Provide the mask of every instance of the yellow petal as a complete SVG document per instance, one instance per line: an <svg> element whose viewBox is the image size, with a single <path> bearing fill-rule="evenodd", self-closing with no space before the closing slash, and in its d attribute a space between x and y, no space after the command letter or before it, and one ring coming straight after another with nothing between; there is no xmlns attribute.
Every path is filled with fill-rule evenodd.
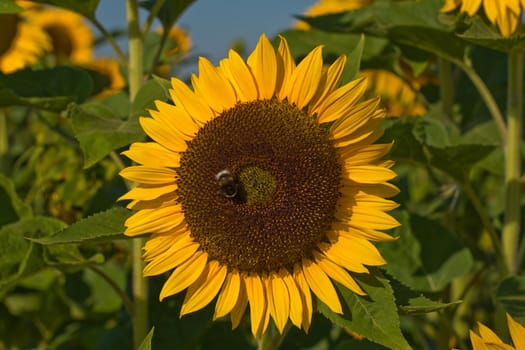
<svg viewBox="0 0 525 350"><path fill-rule="evenodd" d="M342 308L337 294L329 278L318 265L313 262L303 258L302 262L304 275L309 286L316 296L333 311L336 313L342 314Z"/></svg>
<svg viewBox="0 0 525 350"><path fill-rule="evenodd" d="M358 273L368 273L369 271L362 263L350 255L353 250L347 251L343 245L336 244L320 243L318 245L321 251L333 262L338 264L342 266L346 269Z"/></svg>
<svg viewBox="0 0 525 350"><path fill-rule="evenodd" d="M516 350L525 350L525 327L519 323L514 320L508 313L507 316L507 320L509 332Z"/></svg>
<svg viewBox="0 0 525 350"><path fill-rule="evenodd" d="M188 288L185 298L183 302L180 314L182 316L189 313L194 312L203 308L210 303L219 291L223 283L227 273L227 267L224 265L220 265L217 261L213 260L208 263L200 277Z"/></svg>
<svg viewBox="0 0 525 350"><path fill-rule="evenodd" d="M318 119L319 123L324 123L336 120L344 116L348 113L347 111L351 109L363 95L367 86L365 78L358 78L348 83L329 94L315 110L318 115Z"/></svg>
<svg viewBox="0 0 525 350"><path fill-rule="evenodd" d="M183 107L156 100L155 103L158 113L154 113L154 111L149 111L152 117L167 127L175 129L188 138L186 139L192 139L197 132L198 128L194 121L187 113Z"/></svg>
<svg viewBox="0 0 525 350"><path fill-rule="evenodd" d="M239 297L240 289L241 285L240 274L236 269L231 272L229 272L227 276L217 301L215 310L213 318L214 320L218 318L222 317L229 313L235 306Z"/></svg>
<svg viewBox="0 0 525 350"><path fill-rule="evenodd" d="M254 77L249 68L239 54L233 50L229 50L229 59L221 61L221 67L229 79L235 89L240 101L253 101L258 99L258 89Z"/></svg>
<svg viewBox="0 0 525 350"><path fill-rule="evenodd" d="M239 293L237 301L230 314L232 325L232 329L237 328L243 316L245 311L248 304L248 298L245 285L245 280L246 276L241 275L241 281Z"/></svg>
<svg viewBox="0 0 525 350"><path fill-rule="evenodd" d="M462 0L461 12L465 12L470 15L468 16L473 16L478 10L481 4L482 0L464 0L463 2Z"/></svg>
<svg viewBox="0 0 525 350"><path fill-rule="evenodd" d="M235 92L231 84L220 69L214 66L210 61L203 57L199 57L199 72L198 85L194 87L200 97L206 100L207 104L215 111L219 113L234 106L237 100Z"/></svg>
<svg viewBox="0 0 525 350"><path fill-rule="evenodd" d="M267 283L267 289L266 287L267 294L268 306L270 313L274 320L277 328L281 334L282 334L290 313L290 296L288 292L288 289L281 275L274 272L266 279Z"/></svg>
<svg viewBox="0 0 525 350"><path fill-rule="evenodd" d="M324 272L332 279L340 283L348 289L355 293L359 295L366 295L366 294L357 283L349 274L349 273L342 268L338 265L334 263L326 257L319 253L314 253L315 261Z"/></svg>
<svg viewBox="0 0 525 350"><path fill-rule="evenodd" d="M172 169L166 168L148 166L131 166L121 170L119 175L129 180L144 184L159 185L174 184L177 173Z"/></svg>
<svg viewBox="0 0 525 350"><path fill-rule="evenodd" d="M277 63L275 51L267 37L262 33L254 50L247 59L247 63L250 68L258 87L259 99L269 99L273 96L276 87L277 71Z"/></svg>
<svg viewBox="0 0 525 350"><path fill-rule="evenodd" d="M338 237L337 242L331 245L340 247L340 249L345 251L354 259L362 264L373 266L378 266L386 264L386 262L377 249L374 245L367 240L362 238L353 236L346 235L342 235Z"/></svg>
<svg viewBox="0 0 525 350"><path fill-rule="evenodd" d="M130 148L126 151L122 152L122 154L134 161L143 165L161 167L170 167L175 168L179 166L180 154L172 151L155 142L137 142L130 145Z"/></svg>
<svg viewBox="0 0 525 350"><path fill-rule="evenodd" d="M125 223L126 229L124 233L129 236L133 236L139 234L155 232L165 232L174 229L182 223L184 219L181 206L179 204L175 204L153 209L147 209L138 211L126 220Z"/></svg>
<svg viewBox="0 0 525 350"><path fill-rule="evenodd" d="M483 339L476 334L470 330L469 332L470 336L470 339L472 344L473 350L492 350L484 343Z"/></svg>
<svg viewBox="0 0 525 350"><path fill-rule="evenodd" d="M256 336L264 320L263 320L267 305L266 304L266 297L263 284L260 278L257 274L250 274L244 278L245 285L248 298L250 306L250 311L251 327L253 335Z"/></svg>
<svg viewBox="0 0 525 350"><path fill-rule="evenodd" d="M302 269L299 265L295 265L293 277L295 281L301 296L303 308L302 321L302 327L307 334L311 323L313 309L312 302L311 291L306 280L304 273Z"/></svg>
<svg viewBox="0 0 525 350"><path fill-rule="evenodd" d="M144 253L141 257L146 261L151 261L155 257L160 255L168 250L171 246L174 243L183 236L189 234L185 227L179 227L174 230L168 232L158 233L153 233L143 246Z"/></svg>
<svg viewBox="0 0 525 350"><path fill-rule="evenodd" d="M381 158L385 155L391 150L393 143L388 144L359 145L355 145L341 149L340 148L339 153L345 164L350 165L362 165L370 163Z"/></svg>
<svg viewBox="0 0 525 350"><path fill-rule="evenodd" d="M279 45L278 50L277 61L278 65L278 69L277 73L278 79L276 87L276 94L281 101L285 99L289 94L291 87L289 83L291 77L296 66L294 60L292 56L287 42L285 38L281 36Z"/></svg>
<svg viewBox="0 0 525 350"><path fill-rule="evenodd" d="M322 46L318 46L309 53L300 63L293 72L289 82L291 86L288 98L289 103L295 103L298 109L301 109L308 104L317 91L322 74L323 65L322 50Z"/></svg>
<svg viewBox="0 0 525 350"><path fill-rule="evenodd" d="M345 169L348 174L348 178L353 181L359 183L363 183L367 184L385 182L395 178L397 174L393 171L387 168L378 166L370 165L362 165L358 166L345 166Z"/></svg>
<svg viewBox="0 0 525 350"><path fill-rule="evenodd" d="M323 76L321 83L321 88L319 88L317 92L312 99L311 104L309 108L309 113L313 115L318 112L317 110L320 106L325 100L326 96L332 93L337 87L339 83L346 64L347 59L344 55L337 58L331 65Z"/></svg>
<svg viewBox="0 0 525 350"><path fill-rule="evenodd" d="M193 256L199 247L198 243L192 241L192 239L181 239L177 242L164 253L158 256L145 267L143 272L144 276L151 276L160 274L179 266L192 256Z"/></svg>
<svg viewBox="0 0 525 350"><path fill-rule="evenodd" d="M300 328L301 326L303 315L303 303L301 294L299 290L295 281L288 271L282 269L279 273L283 280L286 285L289 294L290 300L290 320L296 327Z"/></svg>
<svg viewBox="0 0 525 350"><path fill-rule="evenodd" d="M175 198L177 196L174 193L178 186L175 184L170 184L166 185L140 185L133 188L125 194L117 199L119 200L117 201L135 199L148 200L152 200L158 198L163 195L170 194L173 194Z"/></svg>
<svg viewBox="0 0 525 350"><path fill-rule="evenodd" d="M169 91L171 97L175 104L175 105L180 106L185 109L188 115L189 115L201 126L205 123L213 118L214 114L208 105L189 88L184 82L177 78L172 78L171 82L173 89Z"/></svg>
<svg viewBox="0 0 525 350"><path fill-rule="evenodd" d="M187 288L199 278L203 272L206 266L208 258L207 254L203 252L197 252L185 262L179 266L173 271L168 279L164 284L159 296L160 301L167 297L178 293Z"/></svg>
<svg viewBox="0 0 525 350"><path fill-rule="evenodd" d="M486 344L487 343L504 344L502 340L490 329L481 323L477 323L478 328L478 332L480 336Z"/></svg>
<svg viewBox="0 0 525 350"><path fill-rule="evenodd" d="M331 136L335 139L341 138L354 132L367 123L373 116L379 104L379 99L371 99L354 106L348 109L341 107L341 117L331 126L330 130ZM340 111L336 111L335 114Z"/></svg>
<svg viewBox="0 0 525 350"><path fill-rule="evenodd" d="M187 145L185 140L183 136L179 133L172 130L166 128L161 124L153 118L149 118L141 117L139 120L140 125L147 135L151 137L155 141L166 148L175 152L183 152L187 149Z"/></svg>

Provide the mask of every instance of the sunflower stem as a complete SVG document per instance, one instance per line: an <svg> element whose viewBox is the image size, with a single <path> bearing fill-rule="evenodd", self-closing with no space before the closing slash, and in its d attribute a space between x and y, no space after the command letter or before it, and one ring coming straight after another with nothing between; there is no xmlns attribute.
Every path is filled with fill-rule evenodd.
<svg viewBox="0 0 525 350"><path fill-rule="evenodd" d="M157 0L153 6L152 7L144 24L142 28L142 34L145 35L149 32L152 23L156 16L157 16L165 1L166 0Z"/></svg>
<svg viewBox="0 0 525 350"><path fill-rule="evenodd" d="M114 38L106 29L97 19L93 17L94 18L89 18L89 19L93 24L102 34L112 47L118 57L120 62L126 67L128 66L127 60L126 56Z"/></svg>
<svg viewBox="0 0 525 350"><path fill-rule="evenodd" d="M454 97L454 85L451 76L451 63L443 58L439 58L439 69L440 89L440 93L443 113L444 112L448 118L452 118L452 109Z"/></svg>
<svg viewBox="0 0 525 350"><path fill-rule="evenodd" d="M507 140L505 150L505 184L506 194L505 211L502 238L502 247L504 256L508 270L508 274L513 275L517 273L519 265L518 249L520 228L521 200L521 186L520 182L521 172L522 117L523 111L522 103L523 89L523 74L524 70L523 63L523 51L516 50L509 53L508 60L507 111L507 123L508 127Z"/></svg>
<svg viewBox="0 0 525 350"><path fill-rule="evenodd" d="M290 324L287 324L284 329L282 334L280 334L276 327L271 323L270 323L265 333L261 337L257 339L258 345L258 350L274 350L278 349L284 339L286 334L290 328Z"/></svg>
<svg viewBox="0 0 525 350"><path fill-rule="evenodd" d="M137 238L132 240L132 291L134 304L133 315L133 335L134 349L138 348L147 334L149 326L148 297L148 285L147 281L142 274L144 264L141 258L142 254L142 249L144 242L144 238ZM128 45L129 55L128 72L130 101L133 101L143 82L143 37L141 33L139 20L137 0L126 0L126 10L129 38Z"/></svg>
<svg viewBox="0 0 525 350"><path fill-rule="evenodd" d="M498 106L493 96L485 83L477 73L474 69L470 61L462 62L458 65L467 75L480 94L494 121L500 134L503 146L506 142L506 136L507 134L506 127L503 115Z"/></svg>

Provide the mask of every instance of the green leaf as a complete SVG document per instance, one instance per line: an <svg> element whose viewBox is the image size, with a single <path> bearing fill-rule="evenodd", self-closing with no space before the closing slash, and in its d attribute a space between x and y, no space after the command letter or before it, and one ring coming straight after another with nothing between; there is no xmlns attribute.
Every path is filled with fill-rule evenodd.
<svg viewBox="0 0 525 350"><path fill-rule="evenodd" d="M525 276L513 276L503 280L498 287L496 293L496 300L501 303L509 314L516 320L525 325Z"/></svg>
<svg viewBox="0 0 525 350"><path fill-rule="evenodd" d="M155 328L156 327L152 327L150 331L148 333L139 347L138 350L151 350L151 343Z"/></svg>
<svg viewBox="0 0 525 350"><path fill-rule="evenodd" d="M132 113L145 113L146 109L151 109L155 107L154 102L156 100L166 101L169 97L169 95L165 85L160 82L160 78L156 78L148 81L141 87L136 96L133 102L132 107Z"/></svg>
<svg viewBox="0 0 525 350"><path fill-rule="evenodd" d="M27 236L46 236L63 228L66 224L56 219L47 217L35 217L20 220L14 223L3 226L0 230L0 256L3 256L0 260L0 296L16 283L20 279L31 274L36 272L45 266L41 256L41 248L25 238Z"/></svg>
<svg viewBox="0 0 525 350"><path fill-rule="evenodd" d="M75 136L79 142L85 157L85 162L84 167L87 168L99 161L116 149L127 145L133 142L143 140L145 135L138 122L138 118L133 117L128 120L124 121L113 115L107 116L110 111L99 105L91 104L93 105L73 106L69 109L68 113L72 117L73 129Z"/></svg>
<svg viewBox="0 0 525 350"><path fill-rule="evenodd" d="M405 160L414 161L422 163L426 163L426 156L423 151L423 147L420 141L415 136L413 132L414 124L416 122L415 118L410 117L406 118L398 118L386 122L384 135L382 138L382 142L389 142L394 141L394 144L389 156L392 160Z"/></svg>
<svg viewBox="0 0 525 350"><path fill-rule="evenodd" d="M385 268L388 273L403 284L417 291L428 292L438 292L442 290L453 280L469 272L473 264L473 258L469 250L462 247L456 239L438 222L401 210L396 216L402 225L395 230L395 236L399 236L398 240L384 244L377 244L383 256L388 263Z"/></svg>
<svg viewBox="0 0 525 350"><path fill-rule="evenodd" d="M47 109L56 109L56 105L67 103L74 101L80 102L84 100L94 92L95 86L93 78L94 73L81 68L61 66L47 69L40 69L36 70L26 69L7 75L0 73L0 103L3 105L16 104L33 105L37 106L41 104Z"/></svg>
<svg viewBox="0 0 525 350"><path fill-rule="evenodd" d="M122 301L121 297L116 291L108 282L108 280L112 281L121 291L124 291L126 287L126 278L128 271L113 260L109 260L104 264L91 269L85 269L83 276L83 281L88 285L91 292L90 295L90 310L95 313L100 314L104 313L108 314L116 312L122 308Z"/></svg>
<svg viewBox="0 0 525 350"><path fill-rule="evenodd" d="M358 10L309 18L301 18L314 27L330 32L361 33L386 38L399 45L405 45L415 47L425 51L430 52L454 61L463 61L467 45L465 41L455 35L452 26L447 26L438 20L439 9L442 5L442 0L426 0L424 1L379 1Z"/></svg>
<svg viewBox="0 0 525 350"><path fill-rule="evenodd" d="M378 344L374 343L371 342L366 339L361 340L353 339L351 340L346 340L340 343L334 348L331 350L357 350L355 349L364 350L383 350L388 349L388 348Z"/></svg>
<svg viewBox="0 0 525 350"><path fill-rule="evenodd" d="M160 10L157 14L157 17L161 22L165 30L170 29L180 16L195 0L172 0L170 1L164 1L164 2ZM146 0L144 1L140 1L138 5L150 11L157 1L155 0Z"/></svg>
<svg viewBox="0 0 525 350"><path fill-rule="evenodd" d="M318 308L326 317L339 326L365 337L370 340L390 348L402 350L403 349L410 349L410 347L401 333L399 319L392 289L387 279L382 276L379 272L375 272L374 276L366 274L354 276L360 285L367 294L367 296L358 296L346 288L336 283L335 284L340 296L344 313L341 315L334 313L330 308L320 301L318 303Z"/></svg>
<svg viewBox="0 0 525 350"><path fill-rule="evenodd" d="M59 231L55 235L39 238L29 237L33 241L44 245L55 244L91 242L102 242L125 238L123 235L124 229L124 222L131 214L130 210L120 207L115 207L106 211L95 214L79 221L70 226Z"/></svg>
<svg viewBox="0 0 525 350"><path fill-rule="evenodd" d="M77 13L81 14L90 19L95 18L95 13L100 0L34 0L34 1L68 9Z"/></svg>
<svg viewBox="0 0 525 350"><path fill-rule="evenodd" d="M13 183L12 180L0 174L0 214L0 227L9 223L11 223L23 218L28 218L32 216L32 210L30 206L25 203L19 198Z"/></svg>
<svg viewBox="0 0 525 350"><path fill-rule="evenodd" d="M517 34L513 35L509 38L503 38L495 28L489 24L482 18L477 15L473 18L469 18L471 24L467 30L461 33L458 33L458 36L466 41L471 42L477 45L504 52L509 52L513 50L525 50L525 34Z"/></svg>
<svg viewBox="0 0 525 350"><path fill-rule="evenodd" d="M7 14L16 13L20 12L23 9L12 0L4 0L0 2L0 14Z"/></svg>
<svg viewBox="0 0 525 350"><path fill-rule="evenodd" d="M432 165L452 176L461 182L466 181L472 167L482 160L491 152L495 149L496 146L472 144L467 145L463 144L441 148L431 147L427 148L430 155L430 161Z"/></svg>

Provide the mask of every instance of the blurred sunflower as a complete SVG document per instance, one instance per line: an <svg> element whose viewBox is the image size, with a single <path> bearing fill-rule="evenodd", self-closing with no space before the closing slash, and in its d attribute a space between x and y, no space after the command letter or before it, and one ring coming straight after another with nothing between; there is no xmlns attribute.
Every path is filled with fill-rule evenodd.
<svg viewBox="0 0 525 350"><path fill-rule="evenodd" d="M491 23L497 26L500 32L503 37L510 37L513 33L517 31L525 5L525 0L445 0L445 3L441 9L441 12L451 12L460 6L460 12L466 13L470 16L474 16L475 13L479 11L480 6L483 5L484 12Z"/></svg>
<svg viewBox="0 0 525 350"><path fill-rule="evenodd" d="M366 92L365 96L381 96L381 102L387 112L387 116L401 116L405 115L416 116L421 116L425 114L427 110L425 104L418 95L418 91L410 86L409 84L397 75L387 70L375 69L366 69L359 72L359 76L368 78L369 83L369 87Z"/></svg>
<svg viewBox="0 0 525 350"><path fill-rule="evenodd" d="M97 95L98 98L102 98L116 93L120 91L126 87L126 82L122 74L120 69L120 65L117 59L108 57L104 57L100 58L96 58L81 65L84 67L95 70L103 76L106 77L109 83L109 86Z"/></svg>
<svg viewBox="0 0 525 350"><path fill-rule="evenodd" d="M307 9L304 13L304 15L310 17L314 17L324 15L337 13L341 12L346 11L356 10L372 4L375 0L320 0ZM310 29L310 25L303 21L298 21L295 25L296 28L305 30Z"/></svg>
<svg viewBox="0 0 525 350"><path fill-rule="evenodd" d="M389 71L380 69L368 69L360 71L360 76L368 78L368 86L365 96L380 96L382 105L386 110L388 116L400 116L405 115L420 116L425 114L427 109L425 103L421 98L418 92L422 85L420 84L421 78L413 75L409 67L400 60L399 63L405 79ZM311 17L360 9L372 4L375 0L320 0L305 11L304 15ZM305 21L298 21L295 26L298 29L309 30L310 26Z"/></svg>
<svg viewBox="0 0 525 350"><path fill-rule="evenodd" d="M11 73L17 70L36 63L43 56L45 52L51 50L51 41L48 35L37 25L32 21L33 11L25 9L17 13L9 14L0 14L0 29L2 34L0 37L0 71L4 73Z"/></svg>
<svg viewBox="0 0 525 350"><path fill-rule="evenodd" d="M94 37L90 27L84 20L82 16L72 11L57 8L41 7L39 10L34 12L33 22L44 30L52 38L52 47L51 52L55 59L57 64L76 63L83 63L92 60L93 56L93 47Z"/></svg>
<svg viewBox="0 0 525 350"><path fill-rule="evenodd" d="M168 33L168 40L164 54L164 62L155 67L155 74L165 77L170 75L171 65L179 62L187 58L187 55L191 48L192 43L190 35L182 28L178 26L172 26ZM160 34L162 34L162 27L156 30Z"/></svg>
<svg viewBox="0 0 525 350"><path fill-rule="evenodd" d="M281 333L288 321L307 332L312 318L312 293L337 314L343 311L332 279L359 295L366 295L350 272L369 273L367 266L384 265L385 261L371 241L391 241L392 237L379 231L396 227L399 223L385 212L396 207L396 203L385 198L396 194L399 190L388 181L396 176L390 168L394 163L380 159L390 150L391 144L373 144L383 133L378 129L385 116L377 98L360 102L366 87L366 79L359 79L338 87L346 60L343 55L328 68L323 66L322 47L315 48L297 65L293 60L286 40L282 38L276 51L264 34L246 62L232 49L217 67L204 58L199 59L199 76L191 75L193 89L174 77L170 94L175 104L156 101L156 110L149 111L153 118L142 117L139 122L154 142L134 143L124 154L140 165L122 169L121 176L140 184L119 199L131 201L127 207L138 211L126 221L126 235L131 236L153 233L145 245L145 276L157 275L173 270L160 292L160 300L186 289L181 316L202 309L217 296L214 319L230 314L233 328L237 327L249 303L252 334L259 336L264 333L271 317Z"/></svg>
<svg viewBox="0 0 525 350"><path fill-rule="evenodd" d="M470 330L470 337L473 349L474 350L521 350L525 349L525 327L517 322L507 313L507 319L508 327L514 346L507 345L491 330L483 324L478 323L478 334Z"/></svg>

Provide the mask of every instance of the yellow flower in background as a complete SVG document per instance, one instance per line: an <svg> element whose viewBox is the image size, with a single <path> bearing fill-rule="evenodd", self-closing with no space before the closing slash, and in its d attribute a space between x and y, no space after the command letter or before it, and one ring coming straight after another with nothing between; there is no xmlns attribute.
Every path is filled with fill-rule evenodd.
<svg viewBox="0 0 525 350"><path fill-rule="evenodd" d="M52 46L51 53L55 58L56 64L77 63L84 63L93 59L93 47L94 37L91 29L82 16L74 12L57 8L43 7L36 11L32 21L46 32L52 38Z"/></svg>
<svg viewBox="0 0 525 350"><path fill-rule="evenodd" d="M164 53L165 59L163 63L155 67L155 74L161 76L166 77L170 75L171 65L178 63L187 57L192 45L191 38L187 31L177 25L171 27L170 31L168 33L168 37L171 41L171 44L168 40ZM162 27L156 30L160 33L162 33Z"/></svg>
<svg viewBox="0 0 525 350"><path fill-rule="evenodd" d="M387 70L373 69L367 69L359 71L359 76L367 78L369 83L367 91L365 95L372 96L381 96L381 104L386 110L388 116L401 116L405 115L416 116L421 116L425 114L427 110L426 106L419 96L417 90L413 88L397 75Z"/></svg>
<svg viewBox="0 0 525 350"><path fill-rule="evenodd" d="M160 300L186 290L181 316L202 309L216 298L214 319L230 315L233 328L237 327L249 304L252 334L259 336L264 333L271 318L281 333L289 319L293 325L308 331L312 316L312 294L336 313L343 313L342 307L332 281L336 281L358 295L366 295L351 273L369 273L368 267L386 263L371 241L389 241L394 238L380 231L398 226L398 222L385 212L398 206L395 202L385 199L398 193L398 189L387 181L395 177L391 161L380 159L390 150L391 144L373 144L383 134L379 129L386 113L378 108L379 98L360 101L366 89L366 80L361 78L339 87L346 59L343 55L327 68L323 66L322 47L314 48L298 65L294 62L285 39L281 39L278 49L274 48L264 34L246 62L232 49L217 67L205 58L199 58L199 74L191 77L192 88L173 77L170 95L174 103L156 102L156 110L149 111L152 118L142 117L139 122L152 142L134 143L124 154L138 164L121 170L121 176L139 184L119 200L131 200L127 207L138 211L126 221L126 236L152 233L144 248L145 277L173 271L160 292Z"/></svg>
<svg viewBox="0 0 525 350"><path fill-rule="evenodd" d="M418 90L422 87L419 83L419 77L415 77L407 67L403 66L400 60L406 79L404 79L395 74L385 70L377 69L365 69L360 72L360 76L368 78L368 87L365 96L380 96L382 105L386 110L388 116L400 116L405 115L420 116L425 114L427 109L425 103L418 94ZM304 14L311 17L346 11L356 10L372 4L375 0L321 0L306 10ZM302 21L298 21L294 27L306 30L311 29L309 25Z"/></svg>
<svg viewBox="0 0 525 350"><path fill-rule="evenodd" d="M314 17L322 15L332 14L341 12L346 11L356 10L367 6L373 3L374 0L320 0L305 11L304 15L310 17ZM303 21L298 21L295 26L298 29L303 29L305 30L310 29L310 25Z"/></svg>
<svg viewBox="0 0 525 350"><path fill-rule="evenodd" d="M525 5L525 0L445 0L445 3L441 9L441 12L451 12L460 6L460 12L466 13L470 16L473 16L478 12L481 5L483 5L484 12L491 23L496 25L503 37L509 37L517 30Z"/></svg>
<svg viewBox="0 0 525 350"><path fill-rule="evenodd" d="M36 63L43 56L45 52L51 50L51 41L48 35L39 27L32 22L32 10L24 10L15 14L0 14L0 71L4 73L11 73L17 70Z"/></svg>
<svg viewBox="0 0 525 350"><path fill-rule="evenodd" d="M126 87L126 82L121 72L119 63L117 59L113 58L105 57L94 59L86 63L82 64L83 67L95 70L96 71L108 79L109 85L108 87L97 95L98 98L102 98L111 95L120 91Z"/></svg>
<svg viewBox="0 0 525 350"><path fill-rule="evenodd" d="M474 350L521 350L525 349L525 327L516 321L508 314L507 315L508 329L514 346L507 345L491 330L483 324L478 323L478 334L470 330L470 337L473 349Z"/></svg>

